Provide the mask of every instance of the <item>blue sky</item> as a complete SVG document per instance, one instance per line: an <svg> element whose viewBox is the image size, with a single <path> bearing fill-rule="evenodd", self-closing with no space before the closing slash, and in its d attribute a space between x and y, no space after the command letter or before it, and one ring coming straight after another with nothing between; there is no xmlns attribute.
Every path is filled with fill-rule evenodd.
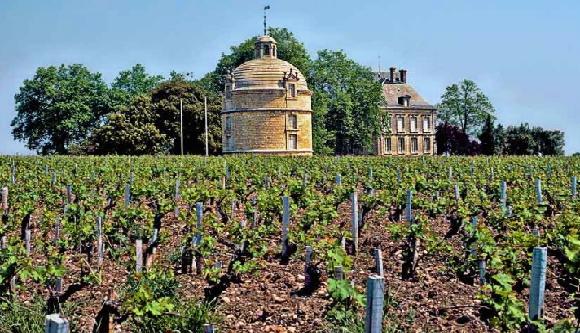
<svg viewBox="0 0 580 333"><path fill-rule="evenodd" d="M229 47L259 33L262 28L262 7L270 3L269 25L290 28L312 54L321 49L342 49L361 64L377 68L380 55L383 69L393 65L408 69L408 79L429 102L437 103L446 86L465 78L474 80L490 98L496 109L499 121L507 126L524 122L566 132L566 153L580 152L580 91L577 86L580 75L580 1L576 0L492 0L480 1L458 0L392 0L352 1L324 0L320 1L244 0L197 1L193 0L36 0L0 0L0 154L28 153L23 143L14 141L10 132L10 122L14 115L14 95L24 80L32 77L39 66L79 63L101 73L108 83L121 71L141 62L150 73L166 75L171 71L190 72L199 77L213 69L221 53L227 52Z"/></svg>

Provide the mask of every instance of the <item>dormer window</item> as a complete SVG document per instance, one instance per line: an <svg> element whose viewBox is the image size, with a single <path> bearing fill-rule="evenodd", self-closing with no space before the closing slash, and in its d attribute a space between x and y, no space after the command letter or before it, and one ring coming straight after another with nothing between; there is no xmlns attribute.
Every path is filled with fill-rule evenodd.
<svg viewBox="0 0 580 333"><path fill-rule="evenodd" d="M287 84L288 88L288 97L292 98L296 98L297 96L296 84L294 83L289 83Z"/></svg>
<svg viewBox="0 0 580 333"><path fill-rule="evenodd" d="M410 102L411 96L407 95L403 96L398 97L398 104L403 106L408 107L410 106Z"/></svg>

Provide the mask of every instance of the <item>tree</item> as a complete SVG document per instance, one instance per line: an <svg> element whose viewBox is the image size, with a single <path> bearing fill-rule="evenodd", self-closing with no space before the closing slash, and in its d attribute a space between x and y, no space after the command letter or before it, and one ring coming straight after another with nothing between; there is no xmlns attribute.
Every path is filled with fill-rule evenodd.
<svg viewBox="0 0 580 333"><path fill-rule="evenodd" d="M238 45L230 47L230 54L223 54L218 62L215 70L207 74L199 82L207 89L219 93L223 92L225 84L224 76L243 63L250 60L254 59L254 52L256 37L251 37ZM275 39L277 43L277 52L278 58L287 61L293 65L306 76L309 71L311 60L303 44L295 37L293 33L284 28L274 28L270 27L268 30L269 35Z"/></svg>
<svg viewBox="0 0 580 333"><path fill-rule="evenodd" d="M501 124L496 127L494 126L494 122L492 117L489 114L479 136L481 151L482 154L487 155L500 155L503 153L505 138L503 127Z"/></svg>
<svg viewBox="0 0 580 333"><path fill-rule="evenodd" d="M447 123L439 123L436 128L436 136L437 150L439 154L448 153L454 155L476 155L480 153L481 149L480 145L476 141L470 140L469 136L460 128L458 126Z"/></svg>
<svg viewBox="0 0 580 333"><path fill-rule="evenodd" d="M367 68L360 65L348 58L344 52L338 51L323 50L318 52L318 57L312 64L310 87L313 91L313 133L314 149L316 153L354 154L367 153L371 151L373 146L373 139L377 137L381 127L379 109L379 105L383 98L381 85L375 80L372 72Z"/></svg>
<svg viewBox="0 0 580 333"><path fill-rule="evenodd" d="M149 75L143 65L137 64L130 69L120 72L111 85L111 93L113 105L129 105L133 97L140 96L143 94L148 93L160 83L163 81L163 77L159 75Z"/></svg>
<svg viewBox="0 0 580 333"><path fill-rule="evenodd" d="M530 128L529 124L525 123L518 126L509 126L506 131L505 144L505 153L511 155L535 155L539 154L546 155L564 155L564 133L560 131L556 131L544 130L543 128L539 127Z"/></svg>
<svg viewBox="0 0 580 333"><path fill-rule="evenodd" d="M200 83L188 81L181 75L172 75L171 79L162 83L152 91L152 107L156 115L155 125L161 133L167 136L172 142L169 152L175 154L179 154L181 150L180 143L180 101L183 101L183 117L184 153L193 154L205 154L204 96L207 96L208 112L208 137L209 152L213 154L221 152L221 97L215 93L204 89Z"/></svg>
<svg viewBox="0 0 580 333"><path fill-rule="evenodd" d="M443 122L458 126L466 133L470 135L478 135L488 116L494 119L493 115L495 111L490 101L477 86L473 81L468 80L464 80L458 84L453 84L447 87L445 93L441 96L442 100L438 107L439 111L438 116L439 120Z"/></svg>
<svg viewBox="0 0 580 333"><path fill-rule="evenodd" d="M108 115L105 124L95 130L91 138L87 148L91 154L115 154L132 155L155 154L167 152L171 147L171 140L155 126L156 119L156 115L153 110L150 95L146 94L142 94L132 98L130 105L119 106L117 111Z"/></svg>
<svg viewBox="0 0 580 333"><path fill-rule="evenodd" d="M66 66L38 67L34 78L25 80L19 91L15 96L15 107L17 114L11 123L14 138L21 141L25 141L28 148L43 154L66 154L70 145L78 143L85 139L93 128L100 123L102 116L106 114L110 107L107 85L103 81L100 73L92 73L84 66L77 64Z"/></svg>

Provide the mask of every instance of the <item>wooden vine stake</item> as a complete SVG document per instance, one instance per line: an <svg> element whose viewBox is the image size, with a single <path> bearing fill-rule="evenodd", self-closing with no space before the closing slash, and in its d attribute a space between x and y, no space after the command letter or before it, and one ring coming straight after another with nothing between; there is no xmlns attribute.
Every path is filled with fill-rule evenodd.
<svg viewBox="0 0 580 333"><path fill-rule="evenodd" d="M365 329L365 333L381 333L382 331L384 299L384 277L376 275L371 275L367 280L367 301L366 310Z"/></svg>
<svg viewBox="0 0 580 333"><path fill-rule="evenodd" d="M341 174L337 174L335 177L335 184L337 185L341 185L342 183L342 178Z"/></svg>
<svg viewBox="0 0 580 333"><path fill-rule="evenodd" d="M479 276L479 280L481 285L485 285L486 283L486 262L484 259L480 259L478 262Z"/></svg>
<svg viewBox="0 0 580 333"><path fill-rule="evenodd" d="M181 180L177 179L175 185L175 192L174 196L175 204L174 213L175 217L178 217L179 215L179 200L181 199L180 192L180 181Z"/></svg>
<svg viewBox="0 0 580 333"><path fill-rule="evenodd" d="M3 213L5 216L9 207L8 206L8 196L9 190L8 192L8 187L3 187L1 192L2 204L1 203L2 207Z"/></svg>
<svg viewBox="0 0 580 333"><path fill-rule="evenodd" d="M413 222L412 209L412 192L411 190L407 190L406 197L406 204L405 217L408 222L411 223Z"/></svg>
<svg viewBox="0 0 580 333"><path fill-rule="evenodd" d="M131 202L131 187L130 183L128 183L125 185L124 194L124 204L125 206L129 206Z"/></svg>
<svg viewBox="0 0 580 333"><path fill-rule="evenodd" d="M502 181L500 187L500 199L501 207L505 214L506 211L507 199L507 183L504 181Z"/></svg>
<svg viewBox="0 0 580 333"><path fill-rule="evenodd" d="M344 274L343 267L341 266L335 266L334 269L334 279L339 280L343 280L344 278Z"/></svg>
<svg viewBox="0 0 580 333"><path fill-rule="evenodd" d="M143 264L143 244L142 239L138 239L135 241L136 253L136 270L137 274L142 272Z"/></svg>
<svg viewBox="0 0 580 333"><path fill-rule="evenodd" d="M311 246L306 246L305 249L305 286L307 287L311 285L311 277L309 273L309 269L312 261L312 258L313 250Z"/></svg>
<svg viewBox="0 0 580 333"><path fill-rule="evenodd" d="M102 217L98 215L97 220L97 263L99 267L102 266L104 258L104 248L102 232Z"/></svg>
<svg viewBox="0 0 580 333"><path fill-rule="evenodd" d="M196 228L197 230L194 239L194 248L197 248L201 243L202 239L202 235L203 207L203 202L196 202L196 219L197 217ZM203 259L200 253L196 249L195 254L195 270L196 274L201 274L203 270Z"/></svg>
<svg viewBox="0 0 580 333"><path fill-rule="evenodd" d="M381 249L377 248L376 248L374 249L373 250L373 254L375 262L375 264L376 274L382 277L384 277L383 259Z"/></svg>
<svg viewBox="0 0 580 333"><path fill-rule="evenodd" d="M459 188L458 184L455 184L454 187L454 191L455 201L458 202L460 198L460 195Z"/></svg>
<svg viewBox="0 0 580 333"><path fill-rule="evenodd" d="M577 196L577 178L576 176L572 176L571 179L571 193L572 199L575 199Z"/></svg>
<svg viewBox="0 0 580 333"><path fill-rule="evenodd" d="M71 186L70 184L66 186L66 192L67 204L71 204L73 200L72 185Z"/></svg>
<svg viewBox="0 0 580 333"><path fill-rule="evenodd" d="M543 314L544 295L546 278L547 262L547 247L535 247L533 250L533 257L531 275L530 297L529 302L529 318L532 320L537 320L542 318Z"/></svg>
<svg viewBox="0 0 580 333"><path fill-rule="evenodd" d="M203 332L206 333L217 333L217 329L215 328L214 324L204 324L203 327Z"/></svg>
<svg viewBox="0 0 580 333"><path fill-rule="evenodd" d="M31 251L31 230L27 228L25 231L25 242L26 254L29 255L30 255Z"/></svg>
<svg viewBox="0 0 580 333"><path fill-rule="evenodd" d="M281 257L283 258L287 256L288 252L288 242L289 220L289 197L287 196L283 196L282 198L283 208L282 229L282 233L281 238L282 246Z"/></svg>
<svg viewBox="0 0 580 333"><path fill-rule="evenodd" d="M538 178L535 183L536 196L538 205L540 205L543 203L542 190L541 184L541 180Z"/></svg>
<svg viewBox="0 0 580 333"><path fill-rule="evenodd" d="M69 324L67 319L61 318L59 314L52 314L50 315L46 315L45 322L45 332L48 333L68 333L69 331Z"/></svg>
<svg viewBox="0 0 580 333"><path fill-rule="evenodd" d="M351 194L351 200L352 206L351 210L352 228L351 233L352 231L352 236L354 247L354 253L358 253L359 241L358 233L359 225L358 202L358 198L357 193L356 191Z"/></svg>

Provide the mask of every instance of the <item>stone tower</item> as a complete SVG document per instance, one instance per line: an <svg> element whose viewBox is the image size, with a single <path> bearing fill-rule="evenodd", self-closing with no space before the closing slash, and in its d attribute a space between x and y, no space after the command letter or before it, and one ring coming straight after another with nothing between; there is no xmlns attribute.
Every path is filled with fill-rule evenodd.
<svg viewBox="0 0 580 333"><path fill-rule="evenodd" d="M255 46L255 58L240 65L226 78L224 106L221 113L222 119L222 132L223 154L241 153L293 155L312 155L311 97L312 93L308 88L305 78L293 65L277 58L277 48L276 41L271 37L266 35L257 38Z"/></svg>

